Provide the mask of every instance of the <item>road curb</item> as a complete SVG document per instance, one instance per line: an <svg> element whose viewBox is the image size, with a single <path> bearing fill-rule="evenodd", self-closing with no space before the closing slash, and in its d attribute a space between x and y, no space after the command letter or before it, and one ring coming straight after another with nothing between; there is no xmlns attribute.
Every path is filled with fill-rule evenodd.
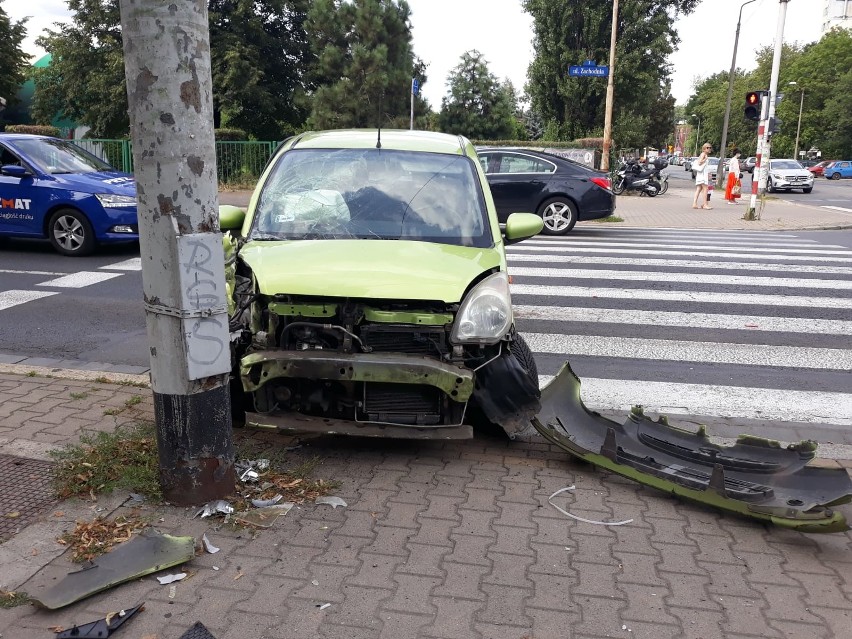
<svg viewBox="0 0 852 639"><path fill-rule="evenodd" d="M6 373L32 377L41 377L79 381L100 381L110 383L139 386L150 388L150 379L149 374L133 374L111 371L53 367L45 366L35 366L24 364L14 364L0 363L0 373Z"/></svg>

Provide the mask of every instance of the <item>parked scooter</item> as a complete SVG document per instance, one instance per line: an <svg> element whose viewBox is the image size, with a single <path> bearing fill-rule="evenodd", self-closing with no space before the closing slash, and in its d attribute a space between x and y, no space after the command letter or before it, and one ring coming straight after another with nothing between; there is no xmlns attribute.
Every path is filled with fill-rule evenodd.
<svg viewBox="0 0 852 639"><path fill-rule="evenodd" d="M619 195L627 191L638 191L643 194L653 197L661 193L662 185L660 181L660 170L655 167L646 168L636 160L628 160L620 165L616 171L612 183L612 190L614 194Z"/></svg>

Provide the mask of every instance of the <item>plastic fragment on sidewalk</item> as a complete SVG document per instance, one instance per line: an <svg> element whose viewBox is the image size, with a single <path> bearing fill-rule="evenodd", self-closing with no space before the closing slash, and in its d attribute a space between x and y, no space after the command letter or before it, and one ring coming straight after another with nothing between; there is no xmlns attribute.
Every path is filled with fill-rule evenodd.
<svg viewBox="0 0 852 639"><path fill-rule="evenodd" d="M254 510L236 513L234 517L237 521L259 527L268 528L272 526L279 517L287 514L294 504L289 502L282 503Z"/></svg>
<svg viewBox="0 0 852 639"><path fill-rule="evenodd" d="M202 542L206 551L210 554L214 554L219 552L220 548L217 547L211 543L205 532L202 537Z"/></svg>
<svg viewBox="0 0 852 639"><path fill-rule="evenodd" d="M200 515L203 519L218 513L227 514L232 514L234 510L233 506L224 500L215 500L210 502L209 502L196 513L193 517L194 519Z"/></svg>
<svg viewBox="0 0 852 639"><path fill-rule="evenodd" d="M216 639L199 620L195 624L179 637L179 639Z"/></svg>
<svg viewBox="0 0 852 639"><path fill-rule="evenodd" d="M157 577L158 582L162 585L167 585L172 583L178 581L182 580L187 577L187 573L175 573Z"/></svg>
<svg viewBox="0 0 852 639"><path fill-rule="evenodd" d="M234 467L241 481L245 483L251 483L259 480L259 473L269 469L270 463L270 459L259 459L255 460L242 460L235 462Z"/></svg>
<svg viewBox="0 0 852 639"><path fill-rule="evenodd" d="M195 540L192 536L178 537L151 530L147 530L119 545L113 551L98 558L84 569L69 573L59 582L41 592L31 593L31 597L34 602L48 609L58 609L128 581L170 568L192 560L195 555Z"/></svg>
<svg viewBox="0 0 852 639"><path fill-rule="evenodd" d="M92 622L80 625L75 625L69 629L57 632L56 639L99 639L108 637L124 623L139 611L143 610L144 602L137 606L108 614L105 618Z"/></svg>
<svg viewBox="0 0 852 639"><path fill-rule="evenodd" d="M343 507L347 507L348 505L342 498L335 496L323 496L316 498L314 503L318 505L329 505L335 509L339 506Z"/></svg>
<svg viewBox="0 0 852 639"><path fill-rule="evenodd" d="M316 604L316 607L320 609L321 610L323 610L331 606L331 603L326 603L322 604Z"/></svg>
<svg viewBox="0 0 852 639"><path fill-rule="evenodd" d="M589 524L605 526L622 526L633 522L633 519L629 519L615 522L606 522L587 519L573 514L557 505L552 501L554 497L565 492L575 490L575 486L571 484L571 486L563 488L555 492L548 498L548 502L558 511L570 518Z"/></svg>
<svg viewBox="0 0 852 639"><path fill-rule="evenodd" d="M277 493L275 496L269 499L264 500L256 499L251 500L252 505L258 508L263 508L275 505L283 499L283 495Z"/></svg>

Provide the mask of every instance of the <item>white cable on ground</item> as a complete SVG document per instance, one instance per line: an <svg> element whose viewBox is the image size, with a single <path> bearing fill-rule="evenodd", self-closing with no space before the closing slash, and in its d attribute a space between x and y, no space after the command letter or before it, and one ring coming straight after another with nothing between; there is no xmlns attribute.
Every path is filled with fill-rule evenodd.
<svg viewBox="0 0 852 639"><path fill-rule="evenodd" d="M607 522L591 520L574 515L553 503L552 499L563 492L575 490L575 486L573 485L561 489L553 493L548 499L549 503L556 509L568 517L588 524L608 526L619 526L631 523L633 519L616 522Z"/></svg>

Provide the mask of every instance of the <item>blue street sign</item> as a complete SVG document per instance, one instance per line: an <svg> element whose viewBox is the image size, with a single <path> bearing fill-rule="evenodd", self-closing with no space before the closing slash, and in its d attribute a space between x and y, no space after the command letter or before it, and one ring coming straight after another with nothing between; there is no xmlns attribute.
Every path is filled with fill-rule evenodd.
<svg viewBox="0 0 852 639"><path fill-rule="evenodd" d="M576 77L607 77L609 74L609 67L606 65L596 65L594 61L590 60L585 60L582 65L573 65L569 67L569 76Z"/></svg>
<svg viewBox="0 0 852 639"><path fill-rule="evenodd" d="M419 90L419 80L416 78L412 78L412 82L411 91L413 95L417 95Z"/></svg>

